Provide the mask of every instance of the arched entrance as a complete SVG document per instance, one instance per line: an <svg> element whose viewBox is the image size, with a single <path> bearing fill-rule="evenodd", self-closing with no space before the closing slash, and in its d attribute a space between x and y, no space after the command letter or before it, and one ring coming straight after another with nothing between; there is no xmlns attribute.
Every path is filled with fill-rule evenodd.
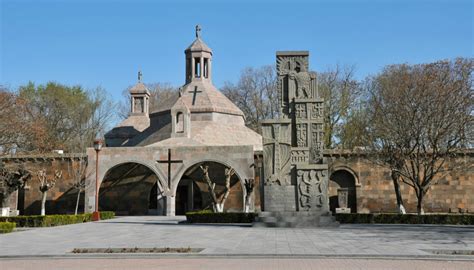
<svg viewBox="0 0 474 270"><path fill-rule="evenodd" d="M164 200L160 198L161 191L157 184L159 179L154 172L146 166L138 163L129 162L118 165L108 170L101 184L99 191L99 210L104 211L113 211L118 215L141 215L154 214L162 215L164 210Z"/></svg>
<svg viewBox="0 0 474 270"><path fill-rule="evenodd" d="M175 208L176 215L183 215L188 211L194 211L208 209L212 209L212 197L200 166L208 165L209 176L212 182L215 183L215 193L218 199L222 198L225 192L225 169L230 167L217 162L200 162L189 167L184 173L180 180L176 189ZM238 212L242 211L243 203L243 192L239 177L236 172L230 179L230 191L224 206L224 211L231 212Z"/></svg>
<svg viewBox="0 0 474 270"><path fill-rule="evenodd" d="M351 208L351 213L357 213L357 203L356 190L355 183L356 185L356 180L353 174L348 171L344 169L340 169L333 172L330 177L328 194L329 194L330 209L333 213L338 206L339 208L338 201L338 197L337 193L339 188L348 188L348 207Z"/></svg>

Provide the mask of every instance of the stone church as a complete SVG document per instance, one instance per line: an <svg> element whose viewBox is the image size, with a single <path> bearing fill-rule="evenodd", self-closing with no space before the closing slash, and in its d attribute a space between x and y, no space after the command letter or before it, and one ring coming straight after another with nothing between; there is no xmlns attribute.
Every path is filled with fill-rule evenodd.
<svg viewBox="0 0 474 270"><path fill-rule="evenodd" d="M149 111L150 94L142 80L140 72L137 84L130 89L130 116L105 135L105 146L99 156L100 208L126 214L142 214L153 213L166 215L183 214L187 211L209 207L209 198L208 185L202 178L202 165L208 166L210 179L217 183L216 192L219 197L222 193L226 169L234 169L235 173L232 177L229 198L225 206L228 211L242 211L245 194L244 180L255 179L255 153L262 150L262 139L260 135L245 126L244 113L214 86L212 80L212 51L203 40L197 27L195 39L185 51L185 84L168 100L160 100L156 110ZM94 208L94 195L95 185L89 185L86 195L87 212ZM95 164L96 152L92 149L88 149L89 164ZM95 180L95 167L90 165L89 180L92 184Z"/></svg>

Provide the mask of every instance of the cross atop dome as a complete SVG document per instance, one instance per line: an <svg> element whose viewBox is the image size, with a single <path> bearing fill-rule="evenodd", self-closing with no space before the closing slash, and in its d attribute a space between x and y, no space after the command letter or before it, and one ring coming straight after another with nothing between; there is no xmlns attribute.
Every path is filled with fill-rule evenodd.
<svg viewBox="0 0 474 270"><path fill-rule="evenodd" d="M198 40L201 36L201 28L199 24L197 25L196 26L196 31L195 35L196 33L196 37Z"/></svg>
<svg viewBox="0 0 474 270"><path fill-rule="evenodd" d="M138 83L141 83L142 81L142 73L140 69L138 72Z"/></svg>

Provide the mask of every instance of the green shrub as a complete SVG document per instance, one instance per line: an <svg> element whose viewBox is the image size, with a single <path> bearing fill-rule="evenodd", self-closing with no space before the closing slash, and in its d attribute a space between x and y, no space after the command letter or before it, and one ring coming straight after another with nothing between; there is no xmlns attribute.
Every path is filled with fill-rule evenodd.
<svg viewBox="0 0 474 270"><path fill-rule="evenodd" d="M0 222L14 222L17 227L47 227L64 225L88 222L92 220L92 213L84 213L86 214L70 215L48 215L42 216L38 215L26 216L0 217ZM109 211L100 212L102 220L110 219L114 217L116 213Z"/></svg>
<svg viewBox="0 0 474 270"><path fill-rule="evenodd" d="M258 215L255 213L215 213L208 210L193 212L186 212L186 218L189 223L250 223L254 222L255 218Z"/></svg>
<svg viewBox="0 0 474 270"><path fill-rule="evenodd" d="M4 233L8 233L13 231L15 229L16 225L15 223L11 222L0 222L0 234Z"/></svg>
<svg viewBox="0 0 474 270"><path fill-rule="evenodd" d="M105 220L114 218L115 216L115 212L111 211L102 211L101 213L100 211L100 216L101 220Z"/></svg>
<svg viewBox="0 0 474 270"><path fill-rule="evenodd" d="M468 214L428 214L424 215L408 214L403 215L401 214L391 214L387 213L379 214L360 214L353 213L349 214L336 214L336 220L342 223L347 223L390 224L440 224L463 225L474 225L474 215Z"/></svg>

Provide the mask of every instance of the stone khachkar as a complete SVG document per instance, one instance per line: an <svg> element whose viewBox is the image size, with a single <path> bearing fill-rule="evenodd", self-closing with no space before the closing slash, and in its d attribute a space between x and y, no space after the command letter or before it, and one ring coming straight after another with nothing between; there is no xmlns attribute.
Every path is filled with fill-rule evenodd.
<svg viewBox="0 0 474 270"><path fill-rule="evenodd" d="M265 215L279 216L282 222L281 216L299 216L316 217L313 223L319 223L319 216L329 216L329 207L327 194L328 184L328 165L324 162L322 153L324 136L323 123L323 115L324 101L319 95L317 87L316 74L309 71L308 59L310 54L306 51L286 51L276 53L277 66L278 92L280 103L280 119L267 120L262 122L264 169L264 203ZM279 224L285 226L289 224Z"/></svg>

